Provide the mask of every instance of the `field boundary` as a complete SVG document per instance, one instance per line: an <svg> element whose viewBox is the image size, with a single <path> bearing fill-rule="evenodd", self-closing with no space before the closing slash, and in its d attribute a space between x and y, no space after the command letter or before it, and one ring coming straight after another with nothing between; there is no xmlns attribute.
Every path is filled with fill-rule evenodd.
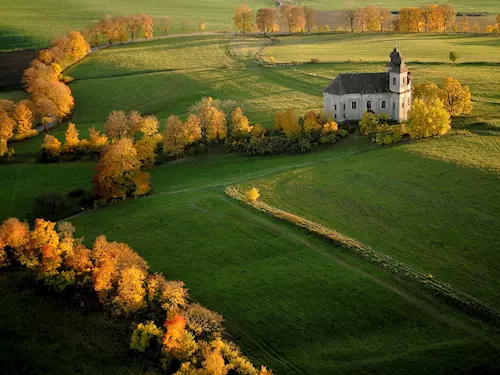
<svg viewBox="0 0 500 375"><path fill-rule="evenodd" d="M431 275L418 270L403 262L397 260L385 254L380 253L356 240L318 223L270 205L262 201L248 201L240 186L234 185L225 187L225 193L230 197L240 201L257 210L270 215L280 220L286 221L306 230L311 233L345 249L352 250L360 257L384 269L396 274L413 283L422 286L436 296L445 299L449 304L468 315L496 328L500 327L500 312L491 308L484 302L467 293L457 289L451 285L437 279Z"/></svg>

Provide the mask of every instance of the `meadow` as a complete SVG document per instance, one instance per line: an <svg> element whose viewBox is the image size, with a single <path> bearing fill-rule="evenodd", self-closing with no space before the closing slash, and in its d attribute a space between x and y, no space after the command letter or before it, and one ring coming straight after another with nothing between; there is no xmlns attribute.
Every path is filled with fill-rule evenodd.
<svg viewBox="0 0 500 375"><path fill-rule="evenodd" d="M402 284L399 279L350 253L230 199L224 193L224 187L233 183L259 187L265 201L328 225L400 260L426 270L498 308L499 272L494 268L499 256L492 251L498 241L498 175L498 137L500 90L496 66L485 63L447 65L441 60L450 46L459 44L463 36L442 36L442 49L429 49L426 37L408 56L415 81L438 80L450 75L470 85L474 100L474 113L455 122L455 126L473 133L384 148L375 147L366 137L353 136L334 146L305 155L249 158L237 155L211 154L185 158L152 169L152 195L123 202L69 217L88 245L97 234L105 233L109 239L127 242L149 262L153 270L163 272L167 278L185 280L193 299L224 315L228 333L256 363L265 363L279 374L384 373L496 373L500 368L498 357L498 338L485 327L455 313L452 309L415 288ZM271 51L263 38L206 35L162 40L121 46L99 51L69 70L76 107L71 119L85 136L90 125L101 129L108 113L114 109L136 110L159 117L163 126L170 113L186 118L188 107L203 96L241 101L251 121L272 128L274 111L292 106L299 112L322 106L322 90L337 73L348 71L381 71L393 44L371 54L370 62L359 62L365 48L358 48L364 37L383 44L387 35L352 37L346 51L355 51L338 63L267 66L254 60L255 55ZM42 165L34 163L43 135L15 145L16 157L0 167L0 219L12 216L31 218L32 197L46 191L67 192L76 187L89 188L94 162L70 162ZM466 38L471 55L485 48L493 62L500 62L497 50L487 48L493 39L481 36ZM302 53L309 59L317 56L319 36L311 36ZM331 36L332 51L325 53L324 61L335 61L335 37ZM62 125L51 132L62 140L66 126ZM287 47L287 36L271 53Z"/></svg>
<svg viewBox="0 0 500 375"><path fill-rule="evenodd" d="M234 10L241 2L237 0L199 0L195 2L182 0L170 0L166 2L159 0L136 1L128 0L110 0L106 1L94 0L60 0L36 1L22 0L16 1L0 0L0 50L9 50L29 48L41 48L50 44L55 37L62 35L72 30L83 30L85 26L97 21L105 15L109 14L117 16L145 13L152 16L171 16L174 22L172 32L177 33L191 33L199 31L199 21L204 20L207 31L218 31L233 30L233 22ZM274 0L249 0L247 4L255 9L274 6ZM162 32L157 29L157 35Z"/></svg>

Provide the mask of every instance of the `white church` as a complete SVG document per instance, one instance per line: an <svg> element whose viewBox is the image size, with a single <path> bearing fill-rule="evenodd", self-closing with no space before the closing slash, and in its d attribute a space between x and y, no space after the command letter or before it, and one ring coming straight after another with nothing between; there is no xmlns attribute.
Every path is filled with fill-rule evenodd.
<svg viewBox="0 0 500 375"><path fill-rule="evenodd" d="M398 50L395 47L390 56L390 61L386 66L386 72L376 73L344 73L337 76L328 87L324 89L324 114L339 123L360 120L364 112L370 111L376 114L385 113L391 119L399 122L407 120L408 114L412 101L412 89L411 74L408 70Z"/></svg>

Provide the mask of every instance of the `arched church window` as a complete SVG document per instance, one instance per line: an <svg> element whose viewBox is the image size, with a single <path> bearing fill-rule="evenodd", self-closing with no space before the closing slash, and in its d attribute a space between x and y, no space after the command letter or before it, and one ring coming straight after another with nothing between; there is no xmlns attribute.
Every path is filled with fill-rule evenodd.
<svg viewBox="0 0 500 375"><path fill-rule="evenodd" d="M381 108L385 109L386 107L386 101L382 101L381 104Z"/></svg>
<svg viewBox="0 0 500 375"><path fill-rule="evenodd" d="M372 104L371 100L368 100L367 103L367 109L371 109L372 108Z"/></svg>
<svg viewBox="0 0 500 375"><path fill-rule="evenodd" d="M357 107L357 103L356 102L352 102L352 109L356 109Z"/></svg>
<svg viewBox="0 0 500 375"><path fill-rule="evenodd" d="M395 86L396 86L396 78L393 78L392 85Z"/></svg>

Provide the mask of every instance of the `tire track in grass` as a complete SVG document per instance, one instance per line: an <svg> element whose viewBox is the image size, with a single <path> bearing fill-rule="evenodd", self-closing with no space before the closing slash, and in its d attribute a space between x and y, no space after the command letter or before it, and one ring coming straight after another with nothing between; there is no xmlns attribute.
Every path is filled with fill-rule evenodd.
<svg viewBox="0 0 500 375"><path fill-rule="evenodd" d="M437 308L431 303L411 294L399 286L393 285L370 273L347 262L332 252L322 250L305 238L291 230L286 230L282 227L265 219L265 216L259 212L253 212L240 203L227 196L221 196L220 199L226 202L239 211L243 215L267 228L272 230L282 237L299 244L310 250L322 255L327 259L359 275L396 294L412 305L423 311L428 315L448 325L466 332L477 338L485 340L497 348L500 348L499 337L492 332L483 330L468 322L460 316L444 307Z"/></svg>

